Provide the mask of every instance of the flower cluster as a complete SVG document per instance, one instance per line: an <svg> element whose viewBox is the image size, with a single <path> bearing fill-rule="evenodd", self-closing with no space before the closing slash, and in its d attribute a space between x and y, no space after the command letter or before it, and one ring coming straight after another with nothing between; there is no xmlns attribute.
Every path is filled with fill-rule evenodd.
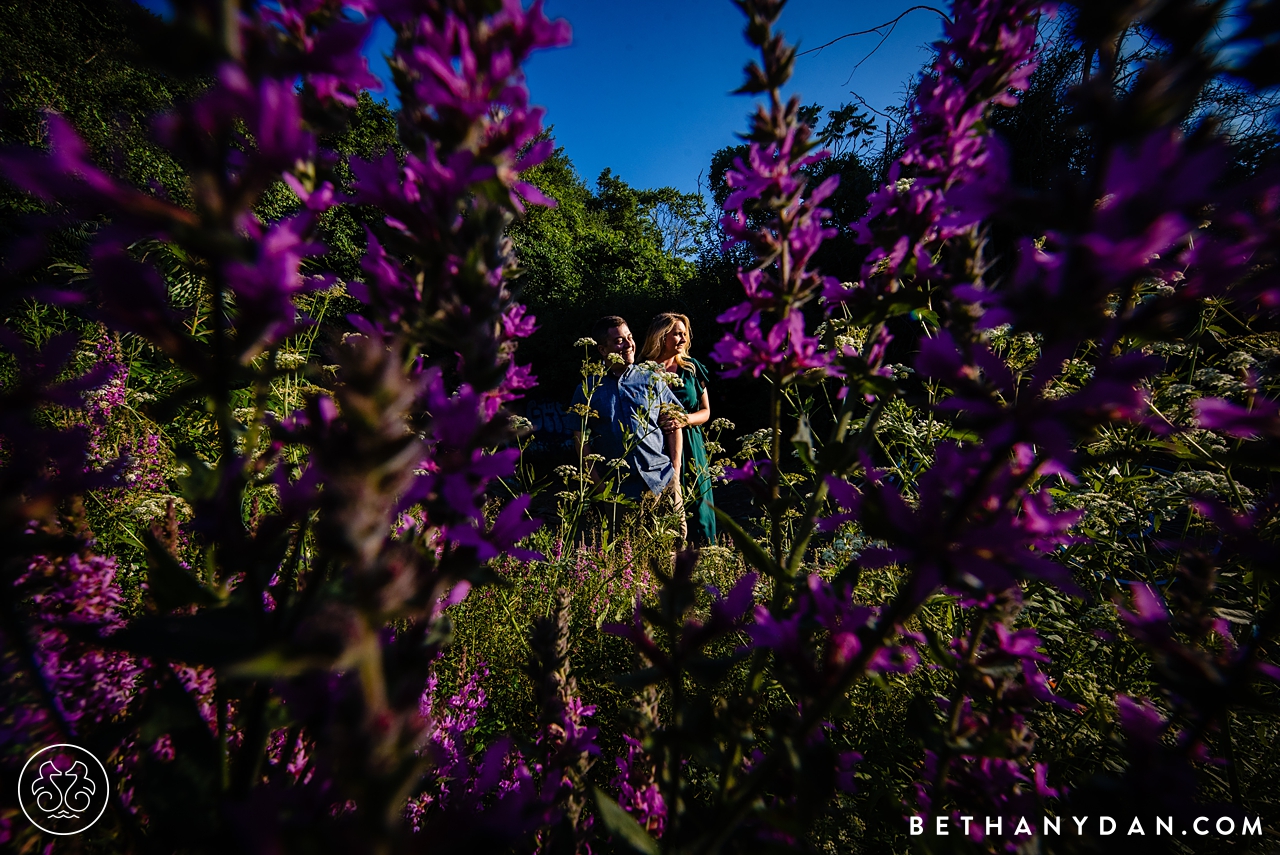
<svg viewBox="0 0 1280 855"><path fill-rule="evenodd" d="M432 805L447 805L452 788L470 780L468 733L477 723L479 713L489 705L481 683L489 674L488 666L481 662L479 667L469 674L457 692L448 698L438 712L438 677L433 673L429 679L419 702L420 715L428 722L424 752L432 759L432 787L408 801L406 814L416 830L421 830L423 817Z"/></svg>
<svg viewBox="0 0 1280 855"><path fill-rule="evenodd" d="M29 598L33 620L31 629L39 673L53 694L59 719L76 733L83 726L114 720L125 713L131 706L146 664L124 652L104 648L80 639L85 631L106 635L122 627L120 587L115 583L116 559L85 553L62 557L36 556L15 583L19 593Z"/></svg>
<svg viewBox="0 0 1280 855"><path fill-rule="evenodd" d="M1012 321L1018 327L1031 304L1002 303L984 283L982 224L1013 209L1007 153L987 124L992 108L1012 106L1034 72L1039 2L956 2L933 68L919 83L911 108L911 128L899 156L853 231L867 249L860 282L842 285L807 271L805 266L830 231L822 227L819 205L834 187L824 184L804 198L807 132L782 106L776 90L789 74L793 53L770 30L778 8L768 3L746 3L749 39L762 47L764 67L751 66L745 91L769 92L770 102L753 120L751 153L734 165L723 225L732 245L747 244L759 265L740 277L747 299L720 318L732 329L713 354L731 376L769 374L775 388L822 363L826 376L843 379L836 425L821 459L803 421L793 440L801 459L823 476L801 510L798 534L785 554L778 533L788 500L782 491L781 418L774 410L770 456L725 474L746 481L771 512L770 551L735 533L751 562L776 580L773 602L757 606L750 634L758 651L768 651L793 697L804 698L805 713L795 718L792 739L812 738L828 705L865 670L908 670L916 663L912 637L896 648L887 642L896 628L939 589L961 595L983 615L974 634L952 646L958 691L943 711L949 721L943 750L930 749L919 794L927 811L943 810L937 801L974 793L992 813L1012 816L1013 798L1057 797L1028 758L1034 739L1025 715L1037 704L1056 700L1048 688L1034 631L1011 629L1013 613L989 618L993 602L1016 600L1019 582L1042 579L1070 593L1079 590L1054 553L1079 539L1071 531L1083 514L1056 511L1044 483L1049 477L1071 481L1077 443L1099 424L1146 421L1148 401L1140 385L1160 364L1142 355L1104 352L1086 383L1065 395L1046 391L1062 364L1099 325L1074 325L1071 338L1047 336L1037 364L1017 378L982 338L981 329ZM927 308L932 321L914 364L918 376L949 392L933 410L969 430L969 442L940 444L908 492L861 448L888 399L903 392L884 368L893 316ZM879 610L853 604L853 586L837 587L800 571L808 537L854 522L872 544L856 553L845 570L855 579L867 571L896 567L905 575L892 604ZM838 346L824 352L807 332L801 306L821 293ZM765 775L789 764L768 755L755 764L740 799L758 796ZM870 329L863 353L850 343L850 319ZM861 402L870 406L860 438L848 433ZM1134 245L1128 256L1145 266L1160 249ZM836 514L817 520L828 498L837 506ZM1043 257L1048 242L1030 246Z"/></svg>
<svg viewBox="0 0 1280 855"><path fill-rule="evenodd" d="M911 111L911 129L903 143L904 151L890 167L886 183L869 197L869 211L852 227L870 251L863 264L863 280L849 287L832 282L826 293L829 300L864 304L925 283L966 283L964 251L947 256L943 251L948 241L968 234L995 209L1008 189L1003 147L983 123L992 106L1016 104L1015 92L1025 89L1034 67L1035 19L1043 4L1029 0L998 2L961 0L955 4L931 71L918 83Z"/></svg>
<svg viewBox="0 0 1280 855"><path fill-rule="evenodd" d="M1208 20L1154 25L1170 47L1138 72L1131 89L1113 87L1121 60L1113 51L1099 52L1100 72L1076 88L1080 114L1098 147L1086 177L1064 176L1052 192L1015 186L1010 151L992 129L993 111L1015 107L1036 69L1038 25L1049 4L1020 0L955 2L935 62L913 91L908 134L853 233L865 250L858 282L838 283L804 269L825 236L819 208L806 220L804 175L807 135L777 96L795 55L771 30L778 5L745 2L749 40L761 47L764 65L750 67L745 91L770 95L753 122L750 153L735 164L723 225L729 244L753 252L758 266L739 276L747 299L720 318L731 330L714 354L731 376L768 375L775 390L825 359L824 375L841 380L832 433L820 444L803 418L790 439L805 470L794 475L783 451L783 418L775 407L768 455L725 474L746 484L769 511L769 547L731 528L748 561L775 581L773 601L758 606L750 633L792 695L806 697L807 713L794 721L791 739L810 736L831 698L889 647L894 630L940 590L957 597L971 633L955 640L941 663L955 673L955 692L941 710L945 725L927 746L917 805L939 816L954 808L1006 818L1007 834L982 846L1013 849L1039 830L1015 828L1011 820L1064 793L1049 786L1047 768L1031 762L1030 712L1045 703L1071 707L1051 693L1038 634L1014 627L1023 585L1081 593L1063 557L1089 540L1076 528L1085 512L1056 510L1052 493L1072 490L1089 464L1085 448L1105 431L1128 430L1159 439L1185 430L1152 406L1149 384L1167 365L1157 347L1203 299L1242 299L1246 315L1275 313L1275 175L1264 170L1248 186L1224 191L1228 146L1206 128L1187 136L1168 100L1157 111L1153 93L1196 89L1178 70L1209 61ZM1186 760L1258 679L1272 676L1253 643L1238 645L1224 623L1212 624L1202 600L1175 619L1140 585L1123 625L1152 658L1163 690L1187 727L1177 739ZM1277 434L1276 406L1250 374L1245 404L1214 397L1193 403L1199 427L1244 440L1248 460L1267 459ZM876 423L899 395L946 424L953 440L930 446L920 467L884 466ZM1259 532L1275 515L1271 497L1236 514L1216 500L1197 503L1241 557L1272 556L1275 550ZM854 526L860 542L832 587L803 570L810 538ZM890 604L877 611L829 593L872 572L901 576ZM1081 8L1068 14L1082 44L1122 43L1125 24ZM909 312L923 323L909 382L885 369L886 348L912 344L897 317ZM820 291L835 347L822 352L795 308ZM1201 556L1179 571L1179 591L1206 591L1210 552L1187 543L1178 554ZM736 804L760 796L764 776L788 765L767 753L755 764ZM1026 335L1032 356L1013 367L995 342ZM1255 20L1232 48L1249 54L1263 25ZM1143 718L1121 704L1126 730ZM818 205L832 189L823 185L806 199ZM791 544L785 548L778 530L790 519ZM1255 638L1271 630L1264 617L1255 623ZM808 481L810 493L779 488ZM1228 477L1238 503L1247 494ZM846 671L819 666L852 662Z"/></svg>
<svg viewBox="0 0 1280 855"><path fill-rule="evenodd" d="M611 786L618 791L620 804L655 838L661 838L666 822L667 808L654 775L654 765L650 756L644 749L640 740L628 734L623 734L627 752L616 759L617 772L611 781Z"/></svg>

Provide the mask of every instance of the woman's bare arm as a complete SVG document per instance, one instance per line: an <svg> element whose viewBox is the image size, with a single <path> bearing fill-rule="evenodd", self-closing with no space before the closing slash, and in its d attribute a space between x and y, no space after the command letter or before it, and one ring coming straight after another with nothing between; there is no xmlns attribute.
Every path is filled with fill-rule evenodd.
<svg viewBox="0 0 1280 855"><path fill-rule="evenodd" d="M681 429L677 429L664 430L664 437L666 449L668 455L678 473L682 462L683 452L683 434Z"/></svg>
<svg viewBox="0 0 1280 855"><path fill-rule="evenodd" d="M710 420L710 410L708 393L704 387L698 402L698 409L687 414L687 424L690 426L698 426L704 424Z"/></svg>

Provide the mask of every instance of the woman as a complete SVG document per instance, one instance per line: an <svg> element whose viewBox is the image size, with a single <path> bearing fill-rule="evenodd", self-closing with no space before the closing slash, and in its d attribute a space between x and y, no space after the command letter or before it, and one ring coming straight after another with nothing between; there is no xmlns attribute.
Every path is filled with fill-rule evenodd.
<svg viewBox="0 0 1280 855"><path fill-rule="evenodd" d="M716 543L716 527L706 447L701 426L711 418L707 388L707 372L699 362L688 355L691 339L691 329L687 316L675 313L664 313L657 316L649 327L641 353L642 359L660 363L664 370L682 377L683 385L671 390L685 408L681 473L687 501L694 511L688 527L690 539L700 543Z"/></svg>

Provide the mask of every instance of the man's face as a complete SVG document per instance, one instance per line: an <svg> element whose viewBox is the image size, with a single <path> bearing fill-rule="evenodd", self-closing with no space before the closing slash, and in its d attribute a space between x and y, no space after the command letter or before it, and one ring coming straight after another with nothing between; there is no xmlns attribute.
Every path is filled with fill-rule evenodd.
<svg viewBox="0 0 1280 855"><path fill-rule="evenodd" d="M598 344L601 355L607 359L609 354L616 353L621 357L625 365L634 365L635 353L635 341L628 326L624 324L610 329L606 334L604 340Z"/></svg>

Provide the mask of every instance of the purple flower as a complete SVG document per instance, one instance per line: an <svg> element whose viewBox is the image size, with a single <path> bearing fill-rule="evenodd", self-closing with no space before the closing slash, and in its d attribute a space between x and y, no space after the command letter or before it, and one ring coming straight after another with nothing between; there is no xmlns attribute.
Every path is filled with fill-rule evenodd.
<svg viewBox="0 0 1280 855"><path fill-rule="evenodd" d="M1077 590L1067 571L1044 553L1072 540L1067 533L1083 512L1053 512L1050 495L1018 486L1034 461L1027 447L1019 447L1013 461L994 459L986 448L965 448L949 443L938 446L935 463L919 480L920 502L913 509L879 471L866 465L866 480L860 492L839 488L831 498L853 502L841 519L860 519L867 523L867 535L886 540L891 546L864 549L859 563L872 569L894 563L911 569L911 600L919 603L940 585L954 591L1004 591L1020 578L1045 578L1067 591Z"/></svg>
<svg viewBox="0 0 1280 855"><path fill-rule="evenodd" d="M1243 687L1257 675L1280 683L1280 669L1259 660L1252 645L1237 648L1222 623L1215 624L1214 630L1225 643L1220 651L1211 650L1194 643L1184 643L1175 632L1175 619L1156 590L1143 582L1132 585L1133 611L1118 608L1119 615L1132 637L1141 644L1152 658L1154 666L1174 700L1199 716L1212 717L1233 699L1233 693L1248 691Z"/></svg>
<svg viewBox="0 0 1280 855"><path fill-rule="evenodd" d="M46 406L76 409L94 405L91 394L105 382L114 381L116 385L108 389L103 405L121 395L120 378L121 365L107 358L82 375L60 380L76 345L76 335L68 332L51 337L39 351L30 347L20 336L0 326L0 347L15 357L16 374L0 391L0 448L4 453L4 466L0 468L0 495L6 496L7 513L12 514L11 524L24 525L30 520L50 512L53 502L91 488L118 485L122 461L107 462L98 445L103 436L101 420L90 417L91 426L79 425L61 430L51 428L36 416ZM106 413L100 409L96 414L104 420Z"/></svg>
<svg viewBox="0 0 1280 855"><path fill-rule="evenodd" d="M1274 541L1263 534L1263 516L1265 510L1275 499L1274 494L1256 508L1242 513L1237 513L1217 498L1198 497L1191 500L1190 504L1198 512L1214 523L1221 533L1222 541L1238 554L1245 556L1262 566L1274 566L1280 558L1280 551Z"/></svg>
<svg viewBox="0 0 1280 855"><path fill-rule="evenodd" d="M1068 395L1045 395L1050 380L1059 373L1063 358L1058 348L1047 348L1028 372L1033 382L1019 390L1008 367L983 343L959 345L947 330L923 342L915 366L922 375L945 381L955 394L936 405L939 410L960 412L972 424L981 428L989 445L1033 442L1064 471L1073 456L1074 438L1088 433L1100 422L1138 422L1158 431L1160 427L1149 422L1148 397L1140 382L1162 368L1160 360L1137 352L1102 360L1082 388Z"/></svg>
<svg viewBox="0 0 1280 855"><path fill-rule="evenodd" d="M661 838L667 817L667 807L656 781L653 762L645 751L639 740L627 734L622 734L627 751L615 760L618 770L610 783L619 793L619 802L654 838Z"/></svg>
<svg viewBox="0 0 1280 855"><path fill-rule="evenodd" d="M228 283L241 310L238 326L241 338L242 360L251 359L271 344L278 342L299 327L298 311L293 303L297 295L316 290L327 284L324 280L303 276L299 268L305 258L323 253L326 247L306 238L314 225L314 212L307 211L263 228L255 219L247 223L259 253L253 263L233 263L227 266Z"/></svg>
<svg viewBox="0 0 1280 855"><path fill-rule="evenodd" d="M859 288L828 292L831 300L871 301L894 291L909 262L915 266L911 279L945 282L950 276L932 260L946 240L965 233L991 214L1007 195L1007 154L982 123L990 106L1016 104L1012 92L1025 89L1032 71L1036 34L1033 19L1042 4L1026 0L997 4L974 0L955 3L953 20L946 25L946 39L937 44L938 56L929 75L922 80L912 107L911 129L904 142L905 151L890 169L889 182L869 197L869 211L852 227L860 242L873 247L862 268L863 282Z"/></svg>
<svg viewBox="0 0 1280 855"><path fill-rule="evenodd" d="M843 512L819 519L816 524L817 530L827 532L834 531L844 524L858 519L860 512L860 494L857 488L834 476L828 475L825 480L830 498Z"/></svg>
<svg viewBox="0 0 1280 855"><path fill-rule="evenodd" d="M670 666L670 658L656 643L647 628L643 616L641 599L637 597L635 601L631 621L627 623L604 623L601 628L605 633L618 636L629 642L640 655L657 667L664 668Z"/></svg>
<svg viewBox="0 0 1280 855"><path fill-rule="evenodd" d="M437 140L452 135L440 133L444 127L472 126L475 136L468 141L478 152L462 149L438 158L433 144L428 146L421 161L411 152L405 173L418 172L431 192L418 197L452 207L470 185L497 178L515 209L523 210L522 198L540 204L550 202L538 190L517 178L519 172L536 165L550 155L553 147L546 141L530 146L521 159L518 153L540 133L542 110L529 107L521 66L532 51L568 43L569 27L562 21L547 21L540 0L526 9L516 0L505 0L497 13L486 19L449 8L438 16L418 16L412 4L401 0L381 0L378 8L399 31L394 60L402 73L401 94L404 115ZM443 207L437 210L437 222L453 220ZM412 224L393 211L392 216L404 223Z"/></svg>
<svg viewBox="0 0 1280 855"><path fill-rule="evenodd" d="M775 615L771 609L764 605L757 605L754 610L754 622L746 629L754 647L767 648L789 657L799 657L803 655L803 647L801 643L801 623L803 616L799 611L780 617Z"/></svg>
<svg viewBox="0 0 1280 855"><path fill-rule="evenodd" d="M849 793L857 792L855 773L855 768L863 759L863 755L855 751L846 751L839 754L837 764L837 786L842 792Z"/></svg>
<svg viewBox="0 0 1280 855"><path fill-rule="evenodd" d="M753 459L745 461L741 467L726 466L723 478L727 481L758 481L767 482L772 475L773 469L772 461L767 460L757 460Z"/></svg>
<svg viewBox="0 0 1280 855"><path fill-rule="evenodd" d="M1189 760L1193 759L1202 762L1208 759L1201 746L1195 746L1190 754L1169 746L1164 738L1170 730L1170 724L1151 702L1145 698L1136 700L1120 693L1115 699L1119 721L1126 738L1125 752L1129 762L1122 782L1126 792L1133 793L1138 800L1149 799L1151 794L1158 793L1161 809L1169 811L1189 811L1195 807L1196 774Z"/></svg>
<svg viewBox="0 0 1280 855"><path fill-rule="evenodd" d="M1181 289L1191 297L1212 296L1230 291L1237 299L1253 301L1265 312L1274 315L1280 307L1280 280L1275 265L1280 238L1280 171L1272 167L1215 200L1213 233L1198 233L1196 240L1168 265L1167 277L1179 281Z"/></svg>
<svg viewBox="0 0 1280 855"><path fill-rule="evenodd" d="M361 262L361 268L366 277L365 281L353 281L347 284L348 289L355 298L365 303L378 305L383 315L393 323L399 322L406 306L420 299L419 287L413 282L399 263L390 258L374 234L366 228L367 250ZM394 155L390 160L394 166Z"/></svg>
<svg viewBox="0 0 1280 855"><path fill-rule="evenodd" d="M264 39L276 54L276 61L296 72L301 71L306 82L322 102L333 102L348 107L356 107L356 97L360 91L381 89L381 82L370 71L361 50L373 26L373 20L368 17L375 5L369 0L346 2L331 0L287 0L273 6L256 6L253 18L246 18L243 28L246 37ZM365 16L366 20L359 22L343 19L346 10Z"/></svg>
<svg viewBox="0 0 1280 855"><path fill-rule="evenodd" d="M815 574L810 574L794 610L780 616L763 604L755 608L754 621L746 629L754 647L773 650L784 668L815 694L840 681L867 644L877 645L864 664L868 671L909 673L920 660L913 646L923 640L907 633L901 637L908 644L883 646L872 633L879 609L854 604L852 586L846 585L839 590ZM821 630L819 644L810 643L816 630Z"/></svg>
<svg viewBox="0 0 1280 855"><path fill-rule="evenodd" d="M48 132L48 154L25 150L6 150L0 153L0 166L6 179L23 191L47 203L63 205L73 214L91 217L104 210L114 211L113 237L138 237L173 224L193 225L196 219L190 212L137 190L107 174L91 162L87 147L67 120L57 113L49 112L46 116Z"/></svg>
<svg viewBox="0 0 1280 855"><path fill-rule="evenodd" d="M1202 428L1221 431L1233 437L1250 439L1262 436L1280 438L1280 403L1262 398L1254 398L1251 407L1243 407L1221 398L1206 398L1197 399L1193 404L1198 426Z"/></svg>
<svg viewBox="0 0 1280 855"><path fill-rule="evenodd" d="M472 735L481 714L490 704L482 683L491 673L486 663L481 662L475 670L468 673L457 692L446 698L439 696L437 675L433 672L429 677L419 700L419 713L425 724L425 745L419 752L433 760L433 767L423 791L408 801L405 812L416 832L422 830L431 809L439 810L457 806L453 802L474 802L494 789L499 783L493 778L501 776L502 762L510 750L509 744L501 743L501 750L496 757L491 752L477 758Z"/></svg>
<svg viewBox="0 0 1280 855"><path fill-rule="evenodd" d="M522 561L544 560L542 554L534 550L522 548L515 545L541 527L541 520L527 516L527 512L531 499L529 495L522 495L505 504L487 531L469 526L454 526L447 529L450 539L459 545L475 547L477 560L484 561L505 554Z"/></svg>
<svg viewBox="0 0 1280 855"><path fill-rule="evenodd" d="M501 324L504 336L508 339L515 339L526 338L533 334L537 327L536 320L533 315L527 314L527 309L524 305L513 303L503 312Z"/></svg>
<svg viewBox="0 0 1280 855"><path fill-rule="evenodd" d="M725 251L744 243L756 258L755 266L737 273L748 300L724 312L717 320L732 327L712 351L712 359L724 365L723 376L734 377L749 373L756 378L767 372L779 385L793 382L805 373L818 370L837 377L843 373L830 354L819 350L817 338L807 335L802 307L820 293L830 292L832 281L807 266L822 243L838 231L824 224L831 212L819 206L838 188L838 176L833 175L812 189L802 169L827 156L826 152L811 154L810 129L795 119L795 102L784 112L776 102L773 112L761 110L745 159L739 156L724 177L730 190L720 223L726 236ZM777 56L766 55L766 64L777 63ZM788 73L776 68L774 73L785 78ZM752 224L748 211L762 222Z"/></svg>
<svg viewBox="0 0 1280 855"><path fill-rule="evenodd" d="M754 602L755 590L760 576L754 572L748 572L738 579L727 595L722 597L714 586L708 586L707 590L712 596L709 619L706 625L717 634L724 632L728 628L737 626L745 619Z"/></svg>
<svg viewBox="0 0 1280 855"><path fill-rule="evenodd" d="M720 373L728 379L748 373L757 378L767 372L785 382L811 371L821 370L828 376L841 376L841 371L833 361L831 353L819 351L817 338L805 334L804 315L794 308L765 330L766 322L759 312L752 313L741 323L736 325L738 334L727 333L716 345L710 358L727 367ZM731 312L721 316L721 321L731 316Z"/></svg>
<svg viewBox="0 0 1280 855"><path fill-rule="evenodd" d="M838 234L836 229L821 224L831 212L818 206L838 188L839 176L833 175L807 193L807 179L799 169L826 157L826 152L796 158L797 128L791 127L782 141L766 147L754 142L750 144L746 161L739 156L725 176L726 183L732 190L725 202L721 224L728 238L724 246L725 251L742 242L749 243L760 258L771 261L784 247L792 254L796 270L803 271L812 255L824 240ZM746 212L747 203L761 199L771 200L778 217L767 229L751 229ZM801 274L796 278L799 284L813 283L815 274ZM793 283L779 283L788 289L795 287Z"/></svg>

